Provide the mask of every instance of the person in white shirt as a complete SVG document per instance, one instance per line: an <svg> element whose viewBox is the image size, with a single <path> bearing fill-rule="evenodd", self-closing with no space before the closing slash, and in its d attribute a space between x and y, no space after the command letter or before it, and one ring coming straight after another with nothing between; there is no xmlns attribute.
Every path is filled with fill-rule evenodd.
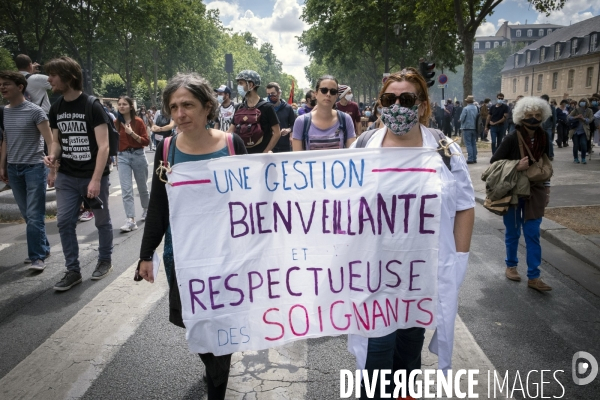
<svg viewBox="0 0 600 400"><path fill-rule="evenodd" d="M50 106L50 102L46 91L51 89L51 85L48 81L48 76L43 74L39 73L40 65L37 63L33 63L30 57L24 54L19 54L15 59L15 63L20 73L24 75L27 81L27 93L30 97L30 101L43 109L44 113L49 114Z"/></svg>

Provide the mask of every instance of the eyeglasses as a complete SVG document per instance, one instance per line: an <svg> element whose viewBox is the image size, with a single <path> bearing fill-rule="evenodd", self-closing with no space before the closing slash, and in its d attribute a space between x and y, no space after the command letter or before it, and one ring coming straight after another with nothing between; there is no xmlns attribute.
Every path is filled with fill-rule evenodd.
<svg viewBox="0 0 600 400"><path fill-rule="evenodd" d="M336 88L337 89L332 88L330 89L324 87L319 89L319 90L322 94L326 94L329 92L330 95L335 96L338 94L338 89Z"/></svg>
<svg viewBox="0 0 600 400"><path fill-rule="evenodd" d="M385 93L380 96L380 102L383 107L389 107L394 104L399 100L402 107L410 108L414 106L417 99L416 94L409 92L404 92L399 95L392 93Z"/></svg>

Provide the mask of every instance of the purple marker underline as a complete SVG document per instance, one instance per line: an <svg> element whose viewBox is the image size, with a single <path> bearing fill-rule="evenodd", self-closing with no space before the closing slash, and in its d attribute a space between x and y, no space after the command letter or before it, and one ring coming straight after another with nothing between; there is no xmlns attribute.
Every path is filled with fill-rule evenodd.
<svg viewBox="0 0 600 400"><path fill-rule="evenodd" d="M209 180L196 180L186 181L174 182L172 185L173 187L178 186L187 185L202 184L206 184L211 183L211 180L207 179Z"/></svg>
<svg viewBox="0 0 600 400"><path fill-rule="evenodd" d="M434 173L438 172L434 169L422 168L386 168L382 169L373 169L372 172L421 172Z"/></svg>

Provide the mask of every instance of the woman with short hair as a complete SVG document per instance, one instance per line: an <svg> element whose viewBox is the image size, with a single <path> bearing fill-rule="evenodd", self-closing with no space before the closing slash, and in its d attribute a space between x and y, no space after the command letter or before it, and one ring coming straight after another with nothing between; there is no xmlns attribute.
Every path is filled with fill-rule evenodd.
<svg viewBox="0 0 600 400"><path fill-rule="evenodd" d="M159 167L165 162L172 166L178 163L218 158L230 155L229 151L228 140L232 140L235 154L247 154L243 140L234 133L230 138L228 133L207 127L207 122L214 119L217 114L218 103L208 82L196 73L183 74L179 73L169 81L163 92L163 113L174 119L180 132L170 139L167 161L163 159L164 140L160 142L156 150L153 171L158 171L153 176L149 208L140 252L139 277L154 283L152 256L164 237L165 241L163 259L169 285L169 321L175 325L183 328L182 309L174 263L173 244L169 223L169 208L164 176ZM231 354L218 356L211 353L199 354L206 367L208 400L219 400L225 398L231 358Z"/></svg>
<svg viewBox="0 0 600 400"><path fill-rule="evenodd" d="M581 164L587 164L586 157L586 153L588 150L588 146L591 136L590 123L593 123L594 115L586 98L581 98L578 103L578 106L571 111L568 117L569 122L579 121L578 122L577 126L569 131L569 136L573 141L573 151L574 163L580 164L579 153L581 153Z"/></svg>
<svg viewBox="0 0 600 400"><path fill-rule="evenodd" d="M508 211L503 217L505 227L506 265L505 276L510 280L520 282L521 278L517 270L519 239L522 231L525 238L528 286L541 292L553 289L540 278L541 273L539 268L542 261L542 251L540 241L540 228L545 209L550 199L550 180L543 182L530 182L530 198L520 198L517 205L509 207ZM524 97L517 102L513 111L513 118L515 125L515 130L505 137L491 159L491 163L501 160L519 160L516 171L525 171L535 162L541 159L545 155L549 158L549 137L542 127L542 122L547 120L552 114L549 103L541 98L533 97ZM524 158L519 145L520 141L526 144L534 159L530 158L527 151L523 150Z"/></svg>

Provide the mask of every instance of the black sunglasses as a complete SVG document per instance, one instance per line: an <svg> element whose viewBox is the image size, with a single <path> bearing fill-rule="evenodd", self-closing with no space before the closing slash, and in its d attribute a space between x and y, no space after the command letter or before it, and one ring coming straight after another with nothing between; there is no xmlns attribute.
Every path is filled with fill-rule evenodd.
<svg viewBox="0 0 600 400"><path fill-rule="evenodd" d="M380 96L380 102L383 107L389 107L394 104L399 100L402 107L410 108L414 106L417 99L417 97L414 93L408 92L404 92L399 95L392 93L385 93Z"/></svg>
<svg viewBox="0 0 600 400"><path fill-rule="evenodd" d="M327 94L329 92L330 95L334 96L338 94L338 90L337 88L335 89L332 88L330 89L322 87L318 90L323 94Z"/></svg>

